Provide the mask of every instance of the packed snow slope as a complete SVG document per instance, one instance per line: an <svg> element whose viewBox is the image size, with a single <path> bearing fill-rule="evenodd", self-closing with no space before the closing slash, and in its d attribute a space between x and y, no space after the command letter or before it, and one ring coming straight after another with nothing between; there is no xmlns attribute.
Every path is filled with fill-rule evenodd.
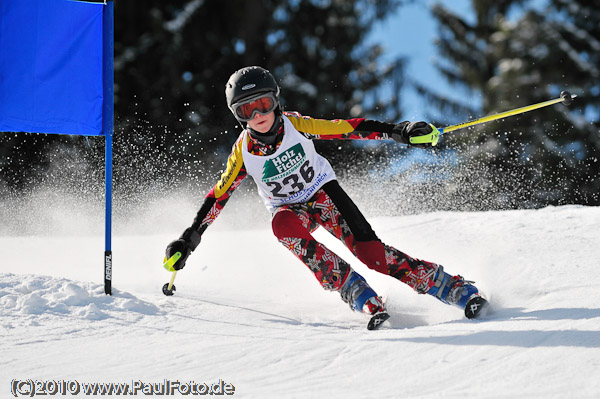
<svg viewBox="0 0 600 399"><path fill-rule="evenodd" d="M162 231L156 226L142 234L117 234L114 238L114 296L103 295L102 276L103 236L96 234L77 236L69 235L1 236L0 315L0 398L11 397L12 380L145 383L175 381L213 384L221 380L234 386L234 398L600 398L600 207L565 206L531 210L477 212L471 213L441 212L410 216L370 218L381 240L411 255L443 264L446 270L475 281L492 302L493 312L481 320L466 320L461 311L414 292L404 284L366 269L326 232L318 231L316 235L363 274L386 300L392 317L382 331L366 331L367 316L352 312L336 293L323 291L307 268L278 244L266 222L253 229L236 229L224 224L208 230L199 247L176 277L174 297L163 296L161 289L171 275L161 267L166 244L178 236L185 223Z"/></svg>

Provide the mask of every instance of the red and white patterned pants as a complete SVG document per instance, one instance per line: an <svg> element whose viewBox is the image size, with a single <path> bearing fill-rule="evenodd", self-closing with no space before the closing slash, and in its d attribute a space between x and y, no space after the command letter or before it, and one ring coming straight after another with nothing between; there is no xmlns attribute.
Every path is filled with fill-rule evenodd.
<svg viewBox="0 0 600 399"><path fill-rule="evenodd" d="M311 233L320 225L345 244L357 258L370 268L398 279L407 284L420 293L426 293L434 283L433 278L438 268L437 264L415 259L392 247L384 244L379 240L369 224L353 202L335 180L326 184L306 203L286 205L277 209L273 216L272 223L273 232L280 242L287 248L311 270L324 289L338 291L352 269L349 264L314 238Z"/></svg>

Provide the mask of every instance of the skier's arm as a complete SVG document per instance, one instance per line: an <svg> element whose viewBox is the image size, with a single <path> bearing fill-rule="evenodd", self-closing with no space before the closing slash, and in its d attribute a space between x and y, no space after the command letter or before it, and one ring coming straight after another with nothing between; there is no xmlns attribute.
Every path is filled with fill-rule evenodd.
<svg viewBox="0 0 600 399"><path fill-rule="evenodd" d="M424 122L412 122L406 121L396 124L361 118L327 120L310 118L312 117L303 116L296 112L286 112L285 114L289 119L296 129L309 139L323 139L327 140L338 139L373 140L388 140L392 139L404 144L415 145L419 145L410 141L411 137L422 136L423 137L421 145L436 145L439 134L435 135L434 127ZM431 140L427 141L427 136L431 136Z"/></svg>
<svg viewBox="0 0 600 399"><path fill-rule="evenodd" d="M203 204L197 214L191 227L196 230L202 235L207 228L217 218L235 190L247 175L247 172L243 163L241 149L241 140L238 140L234 146L233 150L227 161L226 169L217 183L206 196Z"/></svg>
<svg viewBox="0 0 600 399"><path fill-rule="evenodd" d="M169 258L177 252L181 252L182 257L174 264L173 268L178 270L183 268L187 259L200 243L202 235L206 229L217 217L228 201L232 193L240 184L247 174L242 158L241 149L242 140L240 138L234 146L232 152L227 161L226 168L220 179L217 183L206 196L203 204L199 210L191 226L185 230L181 237L168 245L166 252L166 257Z"/></svg>

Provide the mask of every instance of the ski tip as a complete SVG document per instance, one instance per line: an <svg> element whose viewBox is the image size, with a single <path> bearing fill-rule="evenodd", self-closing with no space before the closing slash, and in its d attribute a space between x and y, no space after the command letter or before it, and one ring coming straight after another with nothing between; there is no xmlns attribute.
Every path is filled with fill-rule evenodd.
<svg viewBox="0 0 600 399"><path fill-rule="evenodd" d="M381 312L372 316L368 323L367 328L369 330L377 330L382 326L384 322L390 318L390 315L386 312Z"/></svg>
<svg viewBox="0 0 600 399"><path fill-rule="evenodd" d="M485 315L489 309L489 302L484 298L477 294L471 297L467 302L465 309L465 316L469 319L474 319Z"/></svg>

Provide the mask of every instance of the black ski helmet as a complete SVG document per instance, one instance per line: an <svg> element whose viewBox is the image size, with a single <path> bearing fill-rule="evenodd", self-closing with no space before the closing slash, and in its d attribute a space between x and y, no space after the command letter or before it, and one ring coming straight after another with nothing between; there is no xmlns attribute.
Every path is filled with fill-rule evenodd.
<svg viewBox="0 0 600 399"><path fill-rule="evenodd" d="M235 117L239 120L235 112L234 105L242 101L247 98L263 93L272 92L276 99L276 112L280 112L281 108L279 97L280 89L273 75L267 70L259 66L249 66L238 70L231 75L226 85L225 92L228 107Z"/></svg>

